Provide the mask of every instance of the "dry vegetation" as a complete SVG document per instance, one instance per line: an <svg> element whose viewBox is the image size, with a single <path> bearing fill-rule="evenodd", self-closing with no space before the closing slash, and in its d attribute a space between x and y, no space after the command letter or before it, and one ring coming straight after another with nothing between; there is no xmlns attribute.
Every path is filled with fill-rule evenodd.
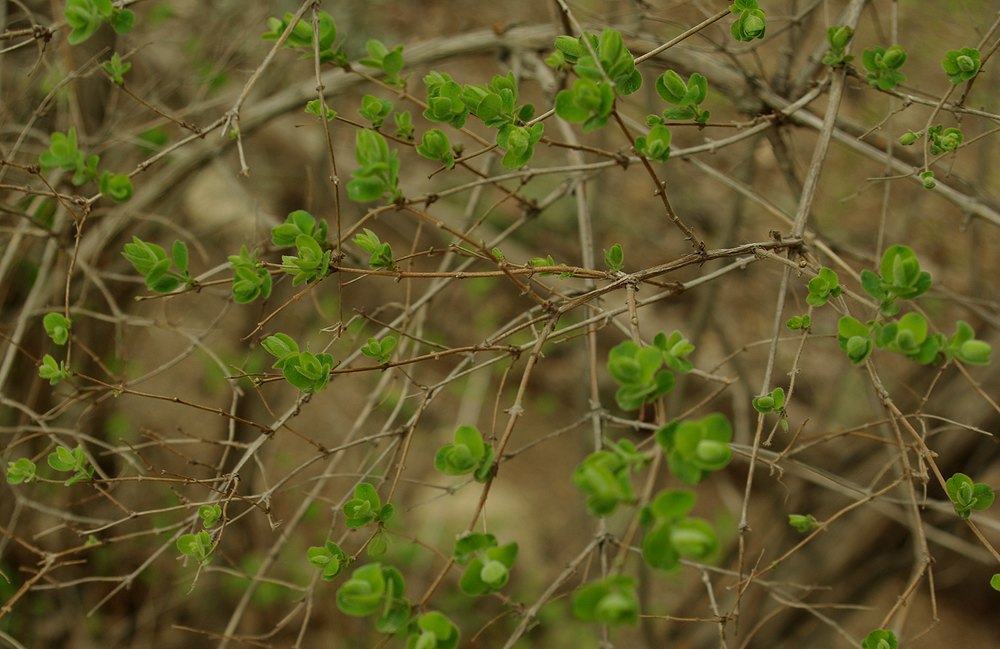
<svg viewBox="0 0 1000 649"><path fill-rule="evenodd" d="M917 364L884 349L854 367L836 342L838 316L876 317L858 281L892 243L912 246L935 283L912 304L946 337L965 319L985 342L1000 341L1000 177L992 163L1000 114L997 14L992 2L766 0L768 38L741 44L731 39L725 2L610 0L481 2L382 0L316 3L336 19L339 41L355 61L370 37L405 46L407 94L385 85L371 68L323 66L261 38L268 17L313 8L296 2L154 0L125 3L138 14L134 31L119 36L105 25L87 42L70 47L60 2L0 2L0 460L34 459L40 480L0 487L0 647L402 647L333 605L339 581L323 582L305 552L331 538L362 564L373 529L347 530L341 509L361 479L397 507L384 562L401 570L413 605L446 613L462 630L461 647L855 648L872 628L893 628L906 649L996 644L1000 529L997 507L960 520L937 478L958 472L1000 486L1000 365ZM514 70L522 96L543 114L573 77L543 64L557 34L573 32L576 21L593 34L614 25L637 57L703 22L704 28L640 64L644 87L617 103L617 118L593 134L551 116L528 168L505 170L495 149L474 157L495 135L476 119L449 134L466 157L448 172L398 140L404 201L388 206L347 200L361 96L372 93L413 114L417 135L434 126L421 118L425 74L434 69L471 84ZM643 451L657 451L652 432L675 418L702 417L717 410L733 421L733 462L698 485L695 513L714 525L721 545L713 557L666 574L643 566L633 506L600 520L588 514L572 471L605 440L629 439ZM669 394L637 412L618 409L606 363L611 347L677 329L695 344L694 366ZM666 68L708 77L710 126L674 126L671 159L651 165L691 240L670 219L631 141L664 106L653 83ZM455 536L468 529L490 532L521 547L510 582L499 594L467 598L451 560ZM293 286L269 231L299 208L329 222L334 272L321 281ZM51 135L73 127L104 168L131 175L136 194L122 204L97 196L96 182L74 188L67 172L36 167ZM605 627L572 619L570 595L582 584L620 570L637 578L642 620L635 626ZM197 289L155 296L120 252L134 235L169 249L174 238L188 242ZM326 390L306 395L284 382L260 343L279 330L338 361ZM485 485L434 471L434 453L462 424L475 425L503 453L495 477ZM245 245L258 250L275 278L272 296L243 306L233 303L228 258ZM900 133L925 127L932 121L962 128L966 142L957 153L932 157L938 188L922 189L923 150L897 144ZM907 82L892 92L877 92L864 79L861 50L898 41L908 50ZM197 507L208 502L224 509L211 560L202 566L179 554L176 539L200 528ZM986 61L974 84L953 88L939 66L945 50L978 45ZM95 477L66 487L45 460L57 446L84 447ZM821 65L827 25L855 23L850 72ZM396 272L374 272L352 238L364 227L376 231L400 260ZM822 265L838 271L845 294L811 311L806 285ZM633 480L640 504L677 481L658 460ZM790 430L751 408L751 398L783 385ZM42 357L69 349L72 376L53 388L37 374ZM41 323L51 310L69 315L73 324L68 348L53 346ZM303 107L317 96L317 74L337 118L327 128ZM359 353L368 337L400 339L387 365ZM116 51L133 64L120 88L99 66ZM606 270L601 253L619 242L625 252L625 275ZM788 513L812 513L821 526L805 536L787 525ZM572 277L539 274L529 260L549 255ZM809 310L812 329L790 332L783 322Z"/></svg>

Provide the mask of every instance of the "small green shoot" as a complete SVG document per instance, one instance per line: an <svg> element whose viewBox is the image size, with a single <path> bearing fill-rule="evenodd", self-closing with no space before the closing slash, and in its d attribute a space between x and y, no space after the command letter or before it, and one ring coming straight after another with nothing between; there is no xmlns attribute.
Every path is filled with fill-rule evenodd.
<svg viewBox="0 0 1000 649"><path fill-rule="evenodd" d="M234 301L238 304L248 304L260 297L267 298L271 295L273 281L270 273L258 259L255 252L250 252L244 244L238 255L228 256L230 266L234 272L232 291Z"/></svg>
<svg viewBox="0 0 1000 649"><path fill-rule="evenodd" d="M106 72L113 83L120 86L124 86L124 75L132 68L131 63L122 60L119 54L116 51L109 60L101 64L102 69Z"/></svg>
<svg viewBox="0 0 1000 649"><path fill-rule="evenodd" d="M731 28L731 34L737 41L746 42L764 38L766 29L766 13L759 8L757 0L736 0L729 6L729 12L737 16Z"/></svg>
<svg viewBox="0 0 1000 649"><path fill-rule="evenodd" d="M895 634L891 631L883 629L876 629L868 634L861 644L862 649L899 649L899 644Z"/></svg>
<svg viewBox="0 0 1000 649"><path fill-rule="evenodd" d="M371 563L356 569L348 580L336 591L336 606L345 614L357 617L365 617L377 614L376 628L380 633L391 634L404 628L410 617L411 605L402 597L405 590L405 581L397 569L377 563Z"/></svg>
<svg viewBox="0 0 1000 649"><path fill-rule="evenodd" d="M357 202L367 202L377 200L382 197L387 197L389 204L403 198L398 186L399 178L399 160L395 151L390 151L387 142L381 134L369 129L360 129L356 136L355 156L359 165L352 173L352 177L348 184L348 195L351 200Z"/></svg>
<svg viewBox="0 0 1000 649"><path fill-rule="evenodd" d="M300 351L296 342L289 335L279 332L265 339L261 344L266 351L278 359L272 367L281 370L285 379L296 388L306 393L317 392L323 389L329 381L329 376L334 364L332 356L326 353L314 354L308 352Z"/></svg>
<svg viewBox="0 0 1000 649"><path fill-rule="evenodd" d="M678 567L681 558L703 561L715 553L718 547L718 539L712 527L705 520L686 516L695 503L694 493L684 490L664 490L641 512L640 521L649 529L644 536L642 546L642 556L648 566L661 570L670 571Z"/></svg>
<svg viewBox="0 0 1000 649"><path fill-rule="evenodd" d="M47 462L52 469L61 472L70 472L74 473L63 485L69 486L83 480L90 480L93 476L95 470L86 457L82 446L78 445L72 451L67 447L59 445L47 457Z"/></svg>
<svg viewBox="0 0 1000 649"><path fill-rule="evenodd" d="M364 228L363 232L356 235L352 242L369 254L369 266L374 269L381 270L396 271L396 266L390 244L382 242L376 234L368 228Z"/></svg>
<svg viewBox="0 0 1000 649"><path fill-rule="evenodd" d="M826 267L822 267L816 276L811 279L808 284L809 293L806 300L809 305L815 307L820 307L826 304L829 300L840 296L842 290L839 284L839 279L837 273L831 269Z"/></svg>
<svg viewBox="0 0 1000 649"><path fill-rule="evenodd" d="M307 549L307 560L322 571L321 578L327 581L334 579L349 562L349 559L339 546L335 543L331 541L327 541L324 546L314 546Z"/></svg>
<svg viewBox="0 0 1000 649"><path fill-rule="evenodd" d="M204 528L206 529L210 529L220 522L222 515L222 509L220 505L214 504L206 504L200 506L198 510L198 514Z"/></svg>
<svg viewBox="0 0 1000 649"><path fill-rule="evenodd" d="M615 626L626 624L633 625L638 622L639 615L635 579L625 575L615 575L602 580L590 583L582 587L573 594L572 601L573 615L580 620Z"/></svg>
<svg viewBox="0 0 1000 649"><path fill-rule="evenodd" d="M347 526L352 529L363 527L374 522L381 525L387 522L393 517L394 507L390 504L382 504L376 490L370 483L362 482L355 487L354 497L345 503L343 509L346 519Z"/></svg>
<svg viewBox="0 0 1000 649"><path fill-rule="evenodd" d="M393 336L387 336L380 341L375 338L369 338L366 344L361 348L361 352L366 356L375 360L378 364L383 365L389 362L393 350L397 344L397 338Z"/></svg>
<svg viewBox="0 0 1000 649"><path fill-rule="evenodd" d="M460 636L458 627L447 617L438 611L430 611L418 617L411 627L407 638L406 649L457 649Z"/></svg>
<svg viewBox="0 0 1000 649"><path fill-rule="evenodd" d="M206 530L202 530L194 534L185 534L179 537L176 542L176 546L179 552L184 555L191 558L200 563L204 564L209 560L212 550L212 539L210 534Z"/></svg>
<svg viewBox="0 0 1000 649"><path fill-rule="evenodd" d="M868 72L866 77L871 86L883 90L890 90L906 80L906 76L898 71L908 58L905 51L900 45L893 45L887 49L879 47L864 50L862 57L863 65Z"/></svg>
<svg viewBox="0 0 1000 649"><path fill-rule="evenodd" d="M975 483L968 475L961 473L954 473L946 482L946 490L957 514L964 519L968 518L973 510L984 510L990 507L995 499L995 493L990 485L983 483Z"/></svg>
<svg viewBox="0 0 1000 649"><path fill-rule="evenodd" d="M43 319L43 326L47 334L56 345L65 345L69 338L69 334L71 327L71 321L58 312L50 312L45 315Z"/></svg>
<svg viewBox="0 0 1000 649"><path fill-rule="evenodd" d="M39 367L38 373L41 378L49 381L51 386L57 385L62 381L70 377L71 373L65 361L57 361L49 354L45 354Z"/></svg>
<svg viewBox="0 0 1000 649"><path fill-rule="evenodd" d="M822 64L834 67L842 67L853 60L853 56L846 54L846 47L853 37L854 33L853 29L847 26L833 26L828 28L827 33L827 39L829 47L822 60Z"/></svg>
<svg viewBox="0 0 1000 649"><path fill-rule="evenodd" d="M807 533L812 531L817 528L819 524L816 518L810 514L805 515L797 514L789 514L788 519L789 525L797 531L801 533Z"/></svg>
<svg viewBox="0 0 1000 649"><path fill-rule="evenodd" d="M941 62L941 66L953 84L958 84L970 80L979 73L981 66L981 55L979 50L975 48L963 48L959 50L951 50L946 53L945 57Z"/></svg>
<svg viewBox="0 0 1000 649"><path fill-rule="evenodd" d="M135 23L135 13L127 9L121 9L114 7L111 0L67 0L64 15L67 23L71 28L68 39L69 45L76 45L89 39L104 22L108 23L116 33L122 34L130 32Z"/></svg>
<svg viewBox="0 0 1000 649"><path fill-rule="evenodd" d="M392 102L388 100L379 98L372 95L364 95L362 99L362 104L358 111L360 115L369 121L373 129L379 129L382 125L387 117L392 113L394 107Z"/></svg>
<svg viewBox="0 0 1000 649"><path fill-rule="evenodd" d="M493 534L482 534L477 533L464 536L457 540L454 553L456 564L466 567L460 580L460 588L467 595L478 596L500 591L509 579L509 573L517 557L518 546L515 542L500 546Z"/></svg>
<svg viewBox="0 0 1000 649"><path fill-rule="evenodd" d="M728 465L732 458L732 452L729 446L733 433L732 426L726 417L720 413L713 413L699 420L676 420L656 432L655 439L666 455L671 473L684 483L694 485L698 483L714 471L718 471Z"/></svg>
<svg viewBox="0 0 1000 649"><path fill-rule="evenodd" d="M618 406L624 410L637 410L645 403L651 402L670 391L674 386L676 379L670 371L662 368L665 363L664 350L657 346L641 347L633 341L629 340L620 343L610 350L608 361L608 371L620 385L615 396Z"/></svg>
<svg viewBox="0 0 1000 649"><path fill-rule="evenodd" d="M20 458L14 461L8 462L7 469L7 483L13 485L25 483L26 484L36 480L36 464L27 458Z"/></svg>
<svg viewBox="0 0 1000 649"><path fill-rule="evenodd" d="M186 244L179 240L175 240L169 257L164 249L159 245L143 241L134 235L132 243L125 244L123 255L144 278L147 288L154 292L163 294L172 292L182 286L194 286L194 281L188 270L189 255Z"/></svg>
<svg viewBox="0 0 1000 649"><path fill-rule="evenodd" d="M481 432L475 426L463 425L457 428L454 434L453 442L440 447L435 455L434 464L436 470L446 475L461 475L472 473L478 482L485 483L489 478L492 472L494 457L494 450L492 446L484 442Z"/></svg>
<svg viewBox="0 0 1000 649"><path fill-rule="evenodd" d="M612 245L610 249L604 251L604 261L606 266L611 272L618 273L623 272L623 262L624 260L622 246L617 243Z"/></svg>

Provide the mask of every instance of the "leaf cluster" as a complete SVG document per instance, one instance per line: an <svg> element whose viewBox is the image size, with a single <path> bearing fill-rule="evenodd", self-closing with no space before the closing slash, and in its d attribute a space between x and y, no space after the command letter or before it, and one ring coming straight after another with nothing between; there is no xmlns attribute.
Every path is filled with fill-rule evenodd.
<svg viewBox="0 0 1000 649"><path fill-rule="evenodd" d="M995 499L995 493L990 485L985 483L976 483L967 475L963 473L954 473L946 482L946 491L954 507L956 513L963 519L968 518L973 510L984 510L990 507Z"/></svg>
<svg viewBox="0 0 1000 649"><path fill-rule="evenodd" d="M313 546L307 549L307 560L322 571L321 578L327 581L334 579L349 562L349 558L347 556L337 544L331 541L327 541L324 546Z"/></svg>
<svg viewBox="0 0 1000 649"><path fill-rule="evenodd" d="M827 31L827 40L830 47L824 55L821 63L834 67L840 67L845 65L853 60L853 56L846 53L846 47L853 37L854 33L853 29L848 26L830 26Z"/></svg>
<svg viewBox="0 0 1000 649"><path fill-rule="evenodd" d="M270 273L258 259L256 252L250 252L244 244L238 255L229 256L228 260L234 272L232 291L234 301L238 304L244 304L251 303L259 297L268 298L272 290L272 278Z"/></svg>
<svg viewBox="0 0 1000 649"><path fill-rule="evenodd" d="M312 23L302 20L296 22L284 43L284 47L301 51L303 58L312 58L318 48L320 62L343 66L348 65L349 59L342 47L334 47L337 36L337 31L335 22L329 12L319 11L315 33ZM270 17L267 22L268 30L260 37L265 40L278 40L287 29L295 15L287 11L282 18ZM314 36L318 36L316 44L314 46Z"/></svg>
<svg viewBox="0 0 1000 649"><path fill-rule="evenodd" d="M953 84L957 84L970 80L978 74L981 68L981 52L975 48L963 48L959 50L951 50L946 53L945 57L941 62L941 66Z"/></svg>
<svg viewBox="0 0 1000 649"><path fill-rule="evenodd" d="M356 135L355 156L359 166L353 172L347 187L350 199L357 202L367 202L377 200L385 195L391 204L403 197L398 186L399 180L399 160L395 151L390 151L387 142L381 134L369 129L360 129Z"/></svg>
<svg viewBox="0 0 1000 649"><path fill-rule="evenodd" d="M386 83L403 89L406 84L405 78L400 75L404 67L403 46L399 44L390 51L384 43L376 39L369 39L366 43L366 49L368 56L358 61L363 65L382 71L385 75Z"/></svg>
<svg viewBox="0 0 1000 649"><path fill-rule="evenodd" d="M643 538L642 555L645 562L651 567L662 570L673 570L678 566L681 558L703 561L715 553L718 547L718 539L710 524L702 519L687 516L696 501L694 493L684 490L663 490L641 513L640 521L648 530Z"/></svg>
<svg viewBox="0 0 1000 649"><path fill-rule="evenodd" d="M567 36L558 36L555 41L556 54L550 57L550 65L571 67L578 76L572 87L558 92L555 101L555 110L558 116L567 121L582 124L586 133L605 125L612 112L616 95L629 95L639 89L643 80L619 31L607 27L598 37L588 33L577 39ZM597 54L596 60L592 52Z"/></svg>
<svg viewBox="0 0 1000 649"><path fill-rule="evenodd" d="M731 34L737 41L746 42L764 38L766 30L766 12L759 8L757 0L735 0L729 7L729 11L737 17L731 27Z"/></svg>
<svg viewBox="0 0 1000 649"><path fill-rule="evenodd" d="M572 481L586 496L586 507L591 514L599 517L609 515L621 504L631 504L635 502L635 494L631 482L631 474L641 469L649 460L648 454L642 453L628 440L621 440L615 443L608 441L609 450L599 450L589 454L573 472Z"/></svg>
<svg viewBox="0 0 1000 649"><path fill-rule="evenodd" d="M637 624L639 616L639 607L635 579L625 575L614 575L602 580L590 583L582 587L572 595L572 612L577 619L609 625Z"/></svg>
<svg viewBox="0 0 1000 649"><path fill-rule="evenodd" d="M396 568L382 565L376 562L362 566L355 570L349 579L337 590L335 599L338 608L345 614L356 617L365 617L377 614L375 625L379 632L389 634L395 633L406 626L410 618L411 605L403 596L405 589L405 580Z"/></svg>
<svg viewBox="0 0 1000 649"><path fill-rule="evenodd" d="M636 410L646 403L651 402L670 391L674 387L676 380L673 374L662 366L668 362L669 350L656 345L649 347L641 347L633 341L629 340L620 343L610 350L608 361L608 371L620 386L615 395L618 406L624 410Z"/></svg>
<svg viewBox="0 0 1000 649"><path fill-rule="evenodd" d="M887 49L880 47L865 49L862 55L862 61L865 68L868 72L866 77L871 86L884 90L891 90L907 79L899 70L908 58L905 51L900 45L893 45Z"/></svg>
<svg viewBox="0 0 1000 649"><path fill-rule="evenodd" d="M666 71L658 77L655 85L657 92L662 99L675 107L663 111L662 119L655 116L647 118L648 124L660 123L664 120L692 120L701 125L706 124L710 116L710 112L700 107L707 95L707 79L699 73L692 73L686 83L677 72L671 69Z"/></svg>
<svg viewBox="0 0 1000 649"><path fill-rule="evenodd" d="M396 270L396 265L391 247L388 243L382 242L378 236L370 229L364 228L363 232L356 235L353 242L369 254L369 265L372 269L393 271Z"/></svg>
<svg viewBox="0 0 1000 649"><path fill-rule="evenodd" d="M316 392L323 389L328 382L330 373L334 364L332 356L326 353L313 354L305 351L300 351L296 342L288 335L280 332L266 338L262 344L266 351L277 358L272 367L281 370L285 379L296 388L307 393Z"/></svg>
<svg viewBox="0 0 1000 649"><path fill-rule="evenodd" d="M380 340L373 338L368 338L366 344L361 348L361 352L366 356L373 359L380 364L385 364L389 362L391 355L397 344L397 338L393 336L388 336Z"/></svg>
<svg viewBox="0 0 1000 649"><path fill-rule="evenodd" d="M182 286L191 287L196 285L188 270L189 254L187 246L182 240L174 240L169 258L163 247L157 244L144 241L133 235L133 242L124 245L123 255L132 265L139 274L143 275L148 289L155 293L163 294L172 292Z"/></svg>
<svg viewBox="0 0 1000 649"><path fill-rule="evenodd" d="M453 442L440 447L435 454L434 465L436 470L446 475L461 475L472 473L475 480L484 484L489 478L493 469L495 449L484 442L481 432L475 426L463 425L457 428L454 434Z"/></svg>
<svg viewBox="0 0 1000 649"><path fill-rule="evenodd" d="M383 505L374 486L366 482L361 482L355 487L354 497L346 502L342 508L346 519L346 525L353 530L372 523L383 525L392 518L394 511L393 505L387 503Z"/></svg>
<svg viewBox="0 0 1000 649"><path fill-rule="evenodd" d="M47 462L52 469L61 472L70 472L74 474L63 484L69 486L83 480L90 480L93 476L95 470L86 457L82 446L78 445L73 449L59 445L47 457Z"/></svg>
<svg viewBox="0 0 1000 649"><path fill-rule="evenodd" d="M505 586L509 579L509 573L517 557L518 547L517 543L510 543L500 546L493 534L474 533L463 536L456 541L454 556L457 564L466 567L460 581L460 589L467 595L476 596L497 592Z"/></svg>
<svg viewBox="0 0 1000 649"><path fill-rule="evenodd" d="M666 455L671 472L684 483L693 485L698 483L714 471L722 470L731 460L732 452L729 446L733 433L731 425L727 418L721 413L713 413L699 420L676 420L656 431L655 438Z"/></svg>
<svg viewBox="0 0 1000 649"><path fill-rule="evenodd" d="M121 9L114 7L111 0L67 0L64 12L64 16L71 29L68 39L69 45L76 45L89 39L99 28L105 22L109 23L116 33L123 34L131 31L135 21L135 13L128 9Z"/></svg>

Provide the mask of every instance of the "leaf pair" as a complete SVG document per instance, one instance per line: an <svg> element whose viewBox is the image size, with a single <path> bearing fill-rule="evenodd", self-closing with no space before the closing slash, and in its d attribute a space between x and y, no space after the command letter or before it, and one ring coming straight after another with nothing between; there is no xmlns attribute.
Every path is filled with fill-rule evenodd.
<svg viewBox="0 0 1000 649"><path fill-rule="evenodd" d="M365 617L377 614L376 629L381 633L392 634L404 628L409 620L411 607L409 602L403 597L405 590L405 581L397 569L377 563L371 563L356 569L351 576L337 591L335 600L338 608L345 614L357 617Z"/></svg>
<svg viewBox="0 0 1000 649"><path fill-rule="evenodd" d="M132 243L125 244L123 255L144 278L147 288L156 293L169 293L182 286L193 286L194 282L188 270L189 258L188 248L183 241L177 240L173 242L170 258L162 247L154 243L146 242L134 236Z"/></svg>
<svg viewBox="0 0 1000 649"><path fill-rule="evenodd" d="M499 546L496 537L491 534L474 533L462 537L457 540L454 553L456 564L466 567L460 581L460 588L465 594L474 596L483 595L498 591L509 581L509 573L517 557L518 546L515 542Z"/></svg>
<svg viewBox="0 0 1000 649"><path fill-rule="evenodd" d="M732 452L729 446L733 433L732 428L727 418L720 413L713 413L699 420L677 420L658 430L654 436L666 455L671 472L681 481L692 485L696 484L712 472L724 468L732 459Z"/></svg>
<svg viewBox="0 0 1000 649"><path fill-rule="evenodd" d="M481 432L475 426L463 425L457 428L454 434L453 442L440 447L435 455L434 464L436 470L447 475L461 475L473 473L476 481L484 483L489 479L493 468L494 458L494 450L492 446L484 442Z"/></svg>
<svg viewBox="0 0 1000 649"><path fill-rule="evenodd" d="M403 198L398 186L399 178L399 161L396 152L389 150L387 142L381 134L369 129L360 129L356 136L355 154L359 167L352 172L352 177L348 184L348 194L351 200L358 202L366 202L376 200L384 196L391 203Z"/></svg>
<svg viewBox="0 0 1000 649"><path fill-rule="evenodd" d="M664 490L642 511L641 520L646 527L650 528L643 538L642 553L645 562L652 567L662 570L672 570L678 566L681 558L703 561L712 555L718 548L718 539L712 527L703 519L688 517L688 513L693 507L696 498L692 492L681 490Z"/></svg>
<svg viewBox="0 0 1000 649"><path fill-rule="evenodd" d="M328 382L330 373L334 364L332 356L326 353L314 354L309 352L299 351L298 345L290 336L279 332L265 339L262 344L266 351L277 358L272 367L281 370L285 379L295 387L304 392L316 392L324 388Z"/></svg>

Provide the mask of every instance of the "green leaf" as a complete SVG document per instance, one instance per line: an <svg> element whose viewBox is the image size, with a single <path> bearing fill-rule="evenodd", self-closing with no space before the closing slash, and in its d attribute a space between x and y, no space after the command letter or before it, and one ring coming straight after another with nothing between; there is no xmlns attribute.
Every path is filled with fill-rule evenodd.
<svg viewBox="0 0 1000 649"><path fill-rule="evenodd" d="M47 334L56 345L65 345L68 340L71 327L71 321L58 312L50 312L45 315L43 319L43 326Z"/></svg>
<svg viewBox="0 0 1000 649"><path fill-rule="evenodd" d="M806 515L794 514L789 514L788 519L789 525L799 532L804 533L814 530L818 525L818 521L810 514Z"/></svg>
<svg viewBox="0 0 1000 649"><path fill-rule="evenodd" d="M211 528L215 526L221 518L222 514L222 509L220 505L210 505L206 504L199 507L198 514L205 528Z"/></svg>
<svg viewBox="0 0 1000 649"><path fill-rule="evenodd" d="M41 378L49 381L50 385L54 386L70 376L71 374L64 360L57 362L51 355L45 354L39 367L38 373Z"/></svg>
<svg viewBox="0 0 1000 649"><path fill-rule="evenodd" d="M891 631L883 629L877 629L870 632L862 642L861 645L862 649L898 649L899 645L895 634Z"/></svg>
<svg viewBox="0 0 1000 649"><path fill-rule="evenodd" d="M177 549L183 554L203 563L207 561L210 555L212 547L212 539L208 532L203 530L195 534L185 534L179 537L176 542Z"/></svg>
<svg viewBox="0 0 1000 649"><path fill-rule="evenodd" d="M8 462L7 471L7 482L12 485L33 482L36 478L36 464L27 458L20 458L15 461Z"/></svg>
<svg viewBox="0 0 1000 649"><path fill-rule="evenodd" d="M609 270L613 272L622 272L623 266L623 251L621 245L615 242L610 249L604 251L604 261Z"/></svg>
<svg viewBox="0 0 1000 649"><path fill-rule="evenodd" d="M112 83L120 86L124 84L124 74L128 72L131 68L131 63L127 62L123 62L119 54L115 52L110 59L102 64L102 69L108 74L111 79Z"/></svg>
<svg viewBox="0 0 1000 649"><path fill-rule="evenodd" d="M572 600L572 610L575 617L581 620L611 625L634 624L638 623L638 599L636 595L634 578L619 575L585 585L574 593Z"/></svg>
<svg viewBox="0 0 1000 649"><path fill-rule="evenodd" d="M946 53L945 57L941 62L941 66L953 84L958 84L971 79L979 73L981 66L981 55L979 50L975 48L963 48L959 50L951 50Z"/></svg>
<svg viewBox="0 0 1000 649"><path fill-rule="evenodd" d="M324 546L314 546L307 549L307 560L322 571L322 579L329 581L335 578L347 564L350 560L337 544L328 540Z"/></svg>
<svg viewBox="0 0 1000 649"><path fill-rule="evenodd" d="M172 246L172 255L173 263L182 274L188 272L189 256L189 252L186 244L180 240L175 240Z"/></svg>

